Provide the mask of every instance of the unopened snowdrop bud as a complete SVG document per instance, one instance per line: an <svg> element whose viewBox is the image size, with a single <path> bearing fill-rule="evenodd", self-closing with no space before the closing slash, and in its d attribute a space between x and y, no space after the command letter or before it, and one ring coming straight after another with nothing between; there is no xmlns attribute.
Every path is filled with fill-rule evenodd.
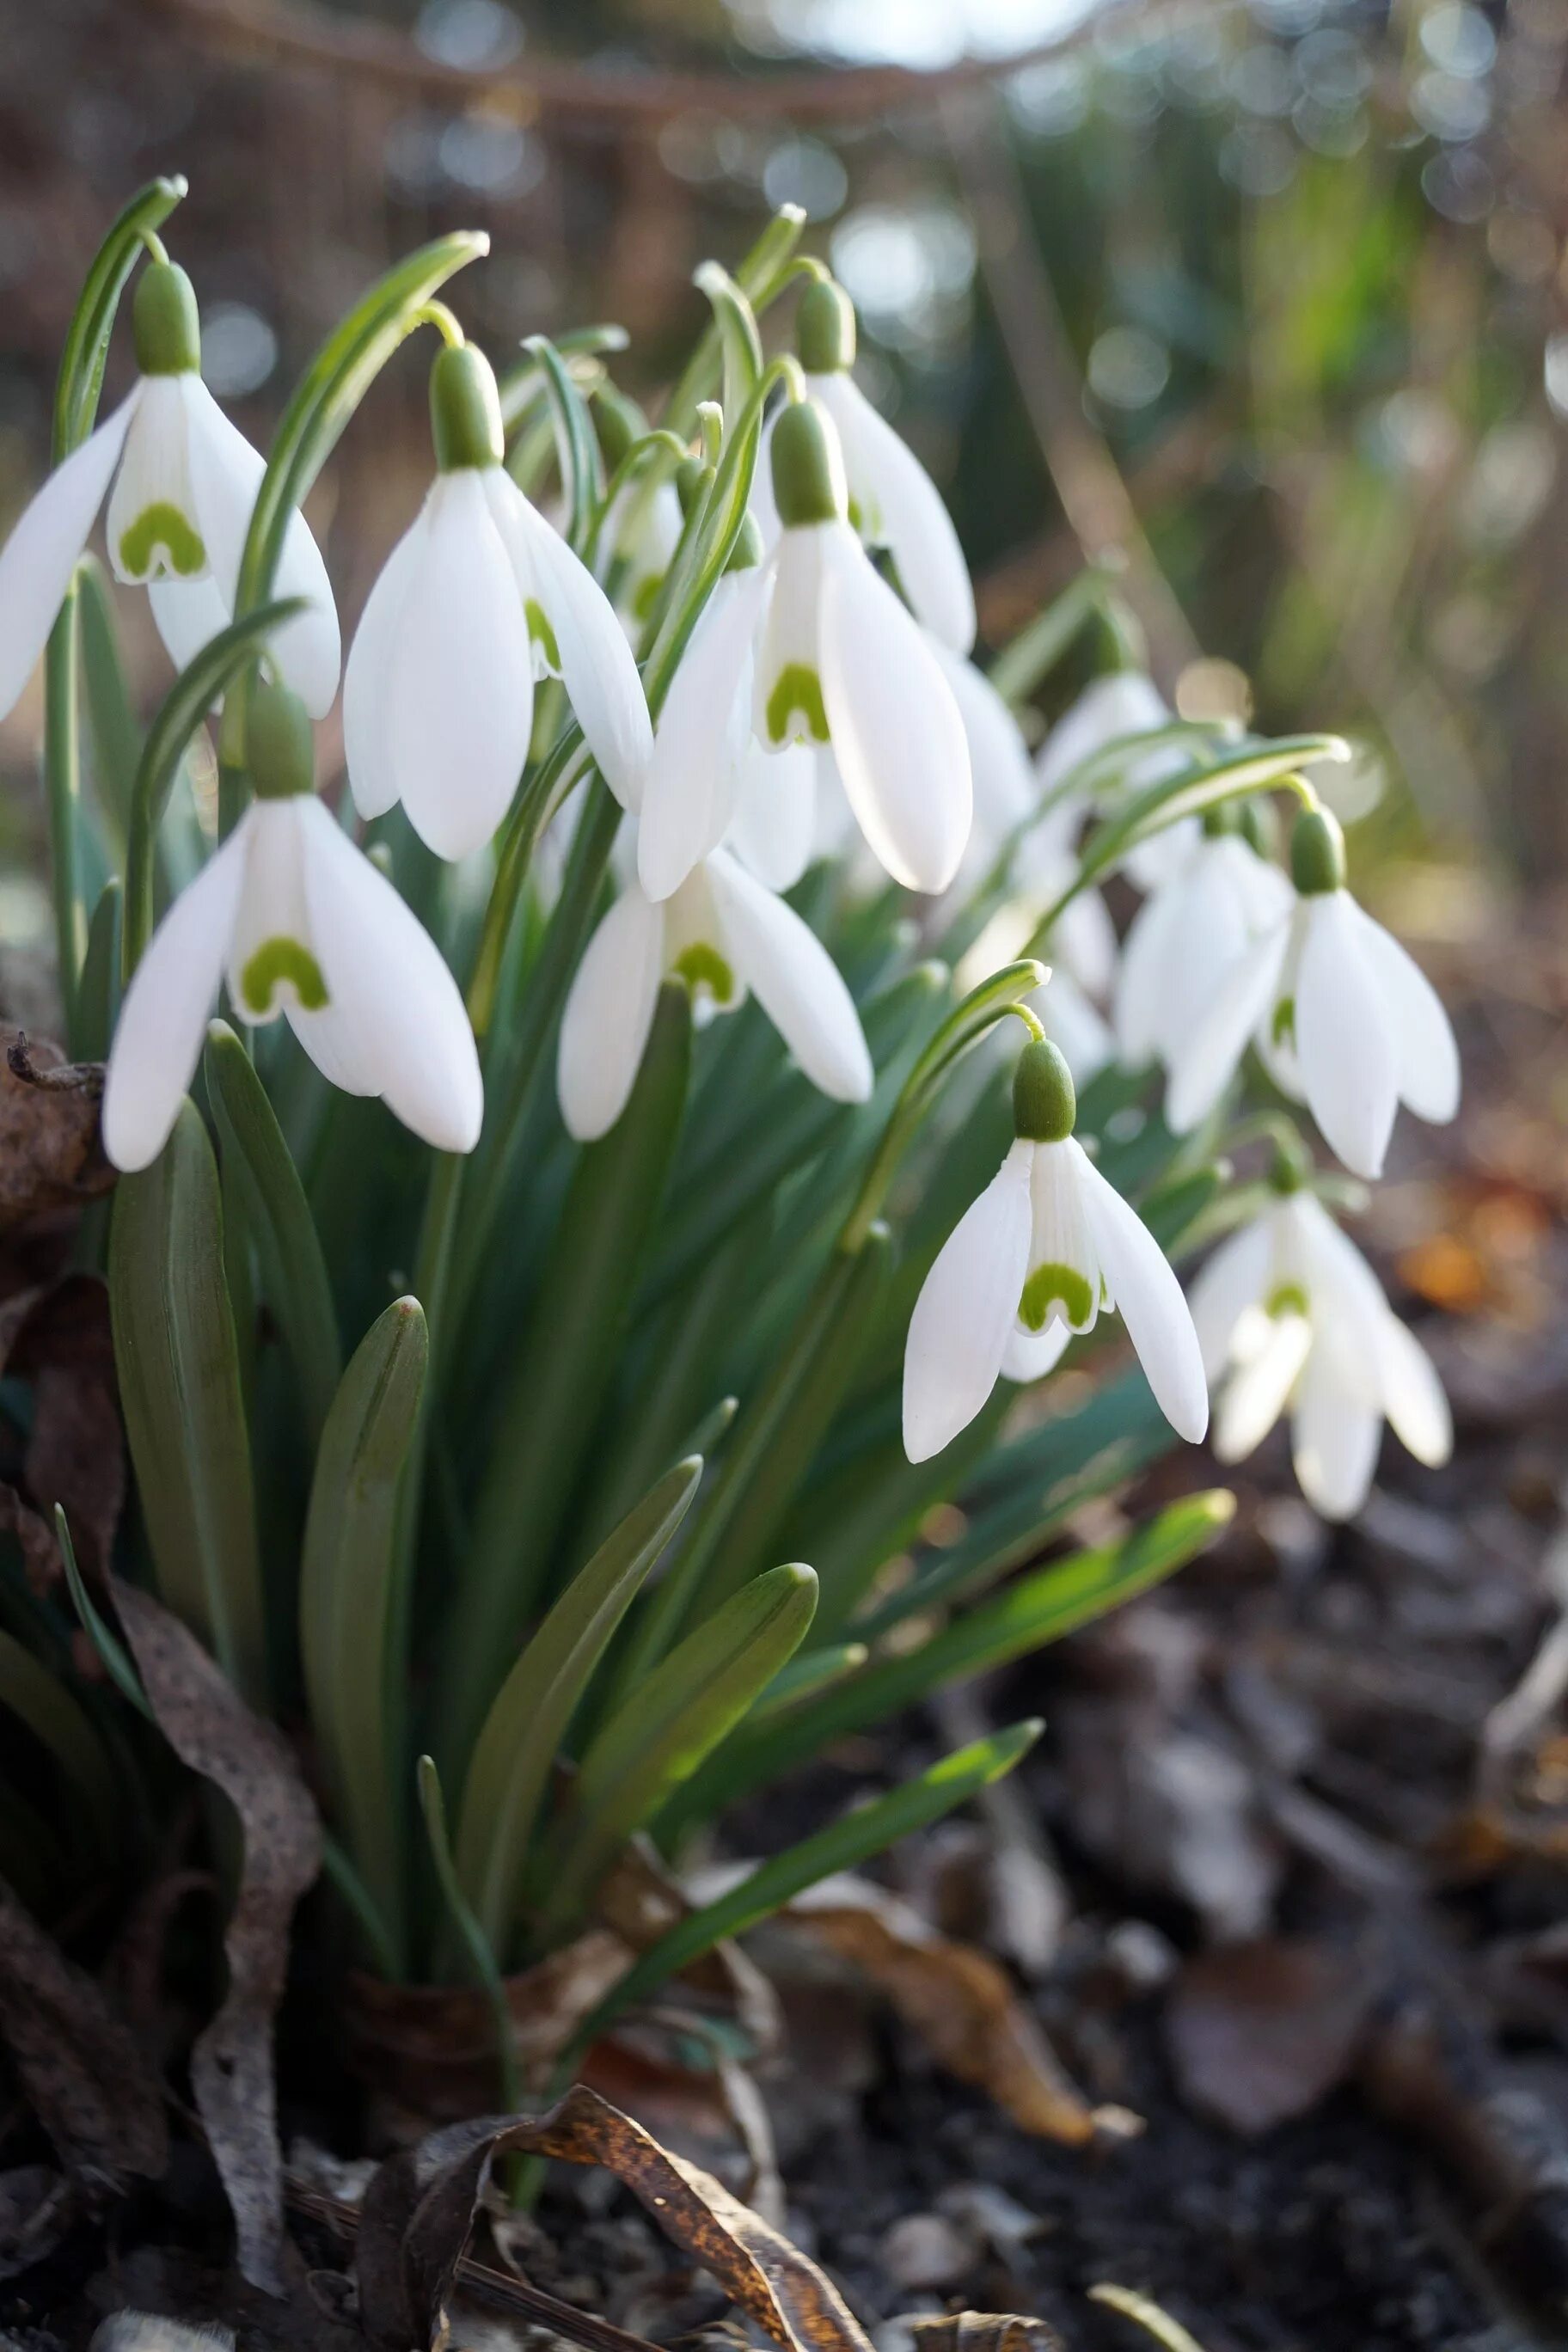
<svg viewBox="0 0 1568 2352"><path fill-rule="evenodd" d="M121 582L146 585L155 623L176 666L183 668L232 619L238 569L265 462L224 415L201 380L199 316L189 278L174 264L153 260L142 269L131 308L139 377L128 397L49 477L22 515L0 555L0 718L16 703L39 656L107 493L106 535L111 569ZM303 598L309 608L279 631L271 653L278 669L318 718L329 709L337 690L341 653L335 604L321 557L301 516L293 514L287 530L274 584L279 597Z"/></svg>
<svg viewBox="0 0 1568 2352"><path fill-rule="evenodd" d="M476 1047L458 989L434 943L388 881L350 842L314 792L310 720L301 702L284 689L257 683L247 709L247 762L258 795L234 833L170 908L136 968L112 1042L102 1108L107 1156L124 1172L146 1167L162 1150L195 1070L212 1005L224 979L239 1018L255 1026L283 1016L326 1078L351 1094L382 1097L406 1126L438 1149L466 1153L479 1139L483 1097Z"/></svg>
<svg viewBox="0 0 1568 2352"><path fill-rule="evenodd" d="M344 698L345 751L352 791L361 815L373 819L401 801L416 833L437 856L458 859L489 841L507 811L529 752L536 679L560 676L591 750L616 796L632 804L652 745L647 709L633 656L603 589L504 470L499 395L489 363L469 344L443 348L432 369L430 400L437 476L418 517L393 551L373 588L349 656Z"/></svg>
<svg viewBox="0 0 1568 2352"><path fill-rule="evenodd" d="M1207 1403L1201 1352L1180 1286L1152 1235L1091 1162L1073 1134L1077 1101L1066 1059L1053 1044L1041 1039L1026 1045L1015 1079L1016 1140L996 1178L965 1214L936 1258L917 1301L906 1344L903 1396L904 1449L913 1463L936 1454L984 1409L997 1379L1033 1380L1051 1369L1073 1336L1091 1330L1100 1312L1119 1309L1160 1407L1180 1435L1195 1443L1207 1426Z"/></svg>
<svg viewBox="0 0 1568 2352"><path fill-rule="evenodd" d="M1437 1375L1425 1350L1393 1312L1371 1267L1302 1182L1302 1167L1287 1158L1275 1172L1276 1202L1216 1249L1192 1287L1191 1305L1208 1377L1217 1394L1215 1453L1227 1464L1248 1456L1283 1414L1290 1417L1293 1462L1305 1496L1323 1517L1337 1520L1355 1516L1371 1490L1384 1420L1417 1460L1433 1467L1447 1460L1452 1443L1451 1415Z"/></svg>
<svg viewBox="0 0 1568 2352"><path fill-rule="evenodd" d="M773 487L784 528L758 589L760 623L754 663L754 729L762 742L775 751L791 743L830 743L853 813L873 853L895 880L927 893L944 889L956 873L969 834L972 811L971 772L963 723L953 694L918 623L874 568L847 520L838 434L818 403L789 405L779 416L771 442Z"/></svg>
<svg viewBox="0 0 1568 2352"><path fill-rule="evenodd" d="M1453 1032L1437 995L1407 952L1358 906L1345 887L1342 835L1331 814L1313 806L1298 816L1289 845L1294 888L1282 910L1218 972L1185 1038L1173 1052L1166 1114L1175 1132L1190 1132L1221 1098L1250 1040L1283 1093L1308 1105L1326 1141L1346 1167L1369 1180L1380 1176L1397 1109L1402 1102L1419 1117L1441 1124L1455 1116L1459 1094L1459 1064Z"/></svg>

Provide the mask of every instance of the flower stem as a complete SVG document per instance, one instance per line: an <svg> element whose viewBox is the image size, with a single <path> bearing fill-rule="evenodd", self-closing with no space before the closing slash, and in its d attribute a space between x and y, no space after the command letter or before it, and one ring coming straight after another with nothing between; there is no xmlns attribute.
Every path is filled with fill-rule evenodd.
<svg viewBox="0 0 1568 2352"><path fill-rule="evenodd" d="M78 827L80 780L78 670L77 588L72 579L47 645L44 763L49 821L58 978L68 1040L74 1053L77 1044L79 978L88 934L79 872Z"/></svg>

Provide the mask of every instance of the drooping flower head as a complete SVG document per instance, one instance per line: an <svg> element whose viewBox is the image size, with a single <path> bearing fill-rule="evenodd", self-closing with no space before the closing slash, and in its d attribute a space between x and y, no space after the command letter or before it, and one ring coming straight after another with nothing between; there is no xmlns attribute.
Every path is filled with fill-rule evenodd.
<svg viewBox="0 0 1568 2352"><path fill-rule="evenodd" d="M1173 1068L1220 983L1251 945L1288 914L1293 895L1285 876L1251 843L1228 803L1207 811L1180 856L1135 915L1123 943L1115 993L1115 1030L1121 1055L1130 1068L1157 1060Z"/></svg>
<svg viewBox="0 0 1568 2352"><path fill-rule="evenodd" d="M247 761L257 797L231 835L170 908L142 957L126 994L110 1049L102 1110L104 1145L110 1161L126 1172L147 1166L163 1148L199 1058L206 1021L224 981L237 1017L253 1027L283 1016L328 1081L352 1094L381 1097L408 1128L438 1149L465 1153L477 1142L484 1107L477 1052L460 993L436 945L393 887L345 835L315 793L310 722L302 704L284 689L254 684L247 709Z"/></svg>
<svg viewBox="0 0 1568 2352"><path fill-rule="evenodd" d="M444 347L432 367L430 396L437 476L417 518L390 555L371 593L347 661L344 707L345 754L356 807L369 820L401 801L416 832L438 856L457 859L488 842L505 815L527 758L537 679L560 677L594 757L622 804L634 806L651 745L651 729L637 668L608 599L579 559L530 503L505 468L500 398L489 362L469 343Z"/></svg>
<svg viewBox="0 0 1568 2352"><path fill-rule="evenodd" d="M223 414L200 377L200 319L189 278L176 265L154 260L142 268L132 300L132 330L139 377L124 402L44 481L0 552L0 718L15 705L41 651L111 482L106 529L110 566L120 581L147 586L153 617L174 661L182 669L232 618L239 566L265 461ZM316 718L325 715L337 691L341 653L336 610L325 567L304 519L296 511L286 531L275 584L279 596L304 598L309 607L279 630L271 651L279 672Z"/></svg>

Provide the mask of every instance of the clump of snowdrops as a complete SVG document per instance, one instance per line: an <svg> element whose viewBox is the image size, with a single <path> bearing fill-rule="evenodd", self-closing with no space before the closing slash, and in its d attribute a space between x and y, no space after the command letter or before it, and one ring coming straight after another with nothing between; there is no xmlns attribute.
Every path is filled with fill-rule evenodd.
<svg viewBox="0 0 1568 2352"><path fill-rule="evenodd" d="M292 394L264 463L203 387L196 292L160 240L184 187L158 182L128 206L90 269L59 375L53 470L0 551L0 707L47 661L46 768L62 998L73 1053L108 1057L102 1135L121 1175L108 1221L83 1229L106 1270L138 1507L120 1559L200 1636L248 1705L297 1736L327 1822L331 1879L363 1963L393 1981L496 1980L573 1938L638 1832L676 1864L731 1802L945 1685L1033 1650L1182 1564L1225 1522L1229 1496L1198 1493L1102 1547L1042 1559L1073 1513L1216 1418L1216 1452L1237 1459L1288 1411L1302 1486L1326 1514L1359 1507L1385 1421L1426 1460L1448 1444L1442 1391L1335 1215L1353 1189L1302 1143L1308 1119L1343 1171L1376 1177L1397 1109L1450 1117L1458 1080L1448 1024L1416 967L1347 893L1342 838L1304 772L1345 755L1332 735L1277 740L1173 719L1143 673L1112 576L1090 570L984 671L964 559L931 481L856 385L854 312L782 213L737 269L698 273L713 318L653 425L615 383L616 334L531 341L497 373L445 299L486 240L448 236L395 267L334 330ZM300 506L374 377L409 340L430 342L431 473L342 656L333 590ZM738 1879L645 1953L589 2027L727 1936L962 1800L1017 1761L1037 1727L1024 1723L965 1749ZM85 547L104 502L109 570L149 602L177 675L144 734L129 718L104 575ZM1032 755L1020 724L1069 646L1103 668ZM100 1687L70 1701L93 1739L130 1736L122 1700ZM319 772L313 730L342 690L347 781ZM1098 886L1121 872L1145 894L1120 946ZM48 1603L28 1635L64 1681L63 1612ZM216 807L192 792L193 746L216 738ZM130 345L135 381L100 422L100 388ZM72 1570L77 1603L113 1658L110 1631ZM1230 1157L1251 1140L1273 1159L1240 1181Z"/></svg>

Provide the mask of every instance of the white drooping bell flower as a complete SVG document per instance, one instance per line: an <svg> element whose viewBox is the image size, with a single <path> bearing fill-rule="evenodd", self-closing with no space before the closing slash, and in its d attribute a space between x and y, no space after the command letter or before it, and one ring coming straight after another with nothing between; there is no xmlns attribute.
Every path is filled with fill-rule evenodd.
<svg viewBox="0 0 1568 2352"><path fill-rule="evenodd" d="M1118 945L1114 926L1101 893L1092 886L1078 888L1053 921L1047 940L1038 940L1040 921L1077 880L1080 866L1075 844L1082 808L1077 801L1062 801L1016 835L1011 849L1006 895L959 965L960 986L975 986L1002 965L1037 949L1052 960L1052 982L1031 995L1028 1006L1067 1060L1076 1086L1083 1087L1114 1058L1115 1039L1101 1007L1109 1004L1117 974Z"/></svg>
<svg viewBox="0 0 1568 2352"><path fill-rule="evenodd" d="M1071 1336L1092 1330L1100 1312L1119 1310L1160 1408L1182 1437L1199 1441L1207 1424L1207 1395L1201 1353L1182 1288L1152 1236L1094 1165L1075 1138L1076 1099L1065 1057L1042 1039L1025 1047L1014 1085L1015 1140L996 1177L962 1218L932 1265L917 1300L906 1342L903 1390L903 1444L911 1463L928 1459L947 1445L984 1408L998 1377L1031 1380L1050 1368Z"/></svg>
<svg viewBox="0 0 1568 2352"><path fill-rule="evenodd" d="M1153 744L1141 751L1133 739L1168 726L1173 715L1154 683L1141 669L1118 667L1091 680L1047 735L1035 761L1041 797L1056 795L1078 768L1117 743L1126 746L1121 781L1123 792L1135 793L1176 775L1190 763L1191 754L1179 743ZM1151 891L1179 867L1195 835L1194 820L1184 820L1138 844L1125 861L1125 872L1140 890ZM1088 799L1073 795L1058 805L1075 806L1080 820L1091 812Z"/></svg>
<svg viewBox="0 0 1568 2352"><path fill-rule="evenodd" d="M201 379L199 317L190 279L176 265L151 260L137 281L132 311L139 379L125 401L46 480L18 520L0 554L0 718L15 705L41 652L111 481L106 526L110 565L120 581L146 585L155 623L175 664L182 668L232 620L239 566L265 461L224 415ZM276 633L270 655L279 673L317 718L325 714L337 692L341 651L335 604L321 557L303 517L295 511L288 525L275 581L277 596L304 598L309 607Z"/></svg>
<svg viewBox="0 0 1568 2352"><path fill-rule="evenodd" d="M529 751L536 679L559 676L595 761L622 804L634 806L653 740L640 677L619 623L603 590L566 543L530 503L505 468L500 402L493 373L480 352L467 343L442 349L431 371L431 415L437 473L417 518L389 556L371 593L348 658L344 701L345 757L356 807L369 820L401 801L416 831L437 856L455 860L481 845L495 833L512 799Z"/></svg>
<svg viewBox="0 0 1568 2352"><path fill-rule="evenodd" d="M1290 1417L1293 1465L1307 1500L1327 1519L1346 1519L1360 1510L1372 1486L1384 1420L1418 1462L1437 1467L1452 1452L1451 1415L1436 1372L1422 1345L1394 1315L1372 1268L1316 1199L1288 1171L1280 1198L1216 1250L1191 1288L1190 1302L1208 1377L1216 1392L1214 1449L1222 1463L1248 1456L1284 1413Z"/></svg>
<svg viewBox="0 0 1568 2352"><path fill-rule="evenodd" d="M826 950L804 919L721 847L700 860L670 895L655 902L636 879L628 884L591 938L574 979L563 1016L557 1056L558 1094L564 1124L575 1139L587 1142L609 1131L625 1108L647 1045L661 984L668 978L687 987L698 1023L737 1009L750 992L756 998L810 1081L833 1099L853 1103L868 1100L873 1085L872 1064L854 1001Z"/></svg>
<svg viewBox="0 0 1568 2352"><path fill-rule="evenodd" d="M1039 795L1028 749L1011 707L974 663L949 648L934 632L927 631L927 641L952 689L963 720L970 762L973 793L973 825L957 879L959 887L983 882L1004 855L1013 849L1037 804Z"/></svg>
<svg viewBox="0 0 1568 2352"><path fill-rule="evenodd" d="M1458 1049L1446 1012L1431 985L1405 949L1358 906L1346 888L1342 834L1331 814L1311 807L1298 815L1291 840L1292 894L1284 911L1219 973L1203 1011L1173 1058L1165 1116L1176 1133L1189 1133L1220 1099L1251 1040L1281 1091L1308 1106L1327 1143L1347 1168L1368 1180L1379 1177L1400 1103L1426 1120L1445 1124L1457 1112L1460 1078Z"/></svg>
<svg viewBox="0 0 1568 2352"><path fill-rule="evenodd" d="M477 1049L460 993L436 945L390 883L348 839L314 792L310 723L302 704L285 690L256 683L247 708L247 764L258 796L225 844L172 906L148 944L128 989L111 1045L102 1108L104 1147L111 1162L127 1173L147 1166L163 1149L195 1069L212 1005L225 979L237 1017L254 1026L283 1015L324 1076L349 1094L381 1097L406 1127L439 1150L467 1153L478 1140L484 1107Z"/></svg>
<svg viewBox="0 0 1568 2352"><path fill-rule="evenodd" d="M1289 912L1293 895L1288 879L1238 829L1227 806L1209 811L1172 870L1140 907L1122 942L1114 1000L1115 1031L1121 1058L1132 1069L1155 1059L1172 1067L1221 981L1250 945Z"/></svg>

